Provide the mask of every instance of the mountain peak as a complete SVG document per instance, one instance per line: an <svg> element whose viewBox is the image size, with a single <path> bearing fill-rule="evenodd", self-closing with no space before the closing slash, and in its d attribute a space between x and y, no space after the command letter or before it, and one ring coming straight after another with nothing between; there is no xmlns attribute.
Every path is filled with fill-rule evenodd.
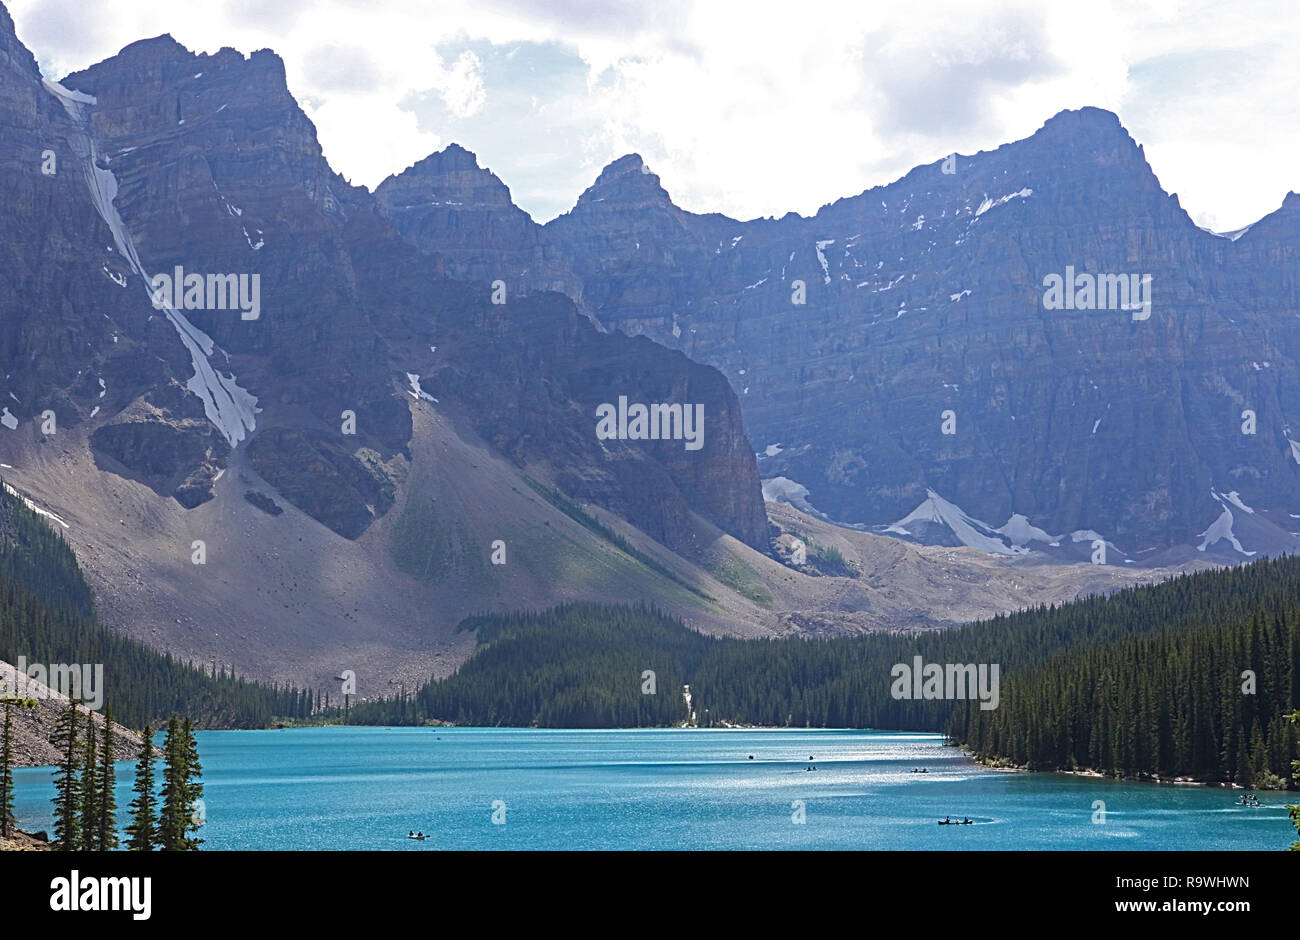
<svg viewBox="0 0 1300 940"><path fill-rule="evenodd" d="M443 171L481 171L495 176L480 166L476 154L456 142L451 142L441 151L433 153L422 162Z"/></svg>
<svg viewBox="0 0 1300 940"><path fill-rule="evenodd" d="M1114 112L1096 107L1089 106L1074 110L1064 110L1049 118L1033 136L1073 152L1112 151L1117 148L1129 149L1136 153L1143 151Z"/></svg>
<svg viewBox="0 0 1300 940"><path fill-rule="evenodd" d="M476 154L457 143L451 142L446 147L416 162L399 173L394 174L384 181L383 185L395 180L435 180L448 174L460 173L477 174L496 180L498 184L504 186L492 172L480 166Z"/></svg>
<svg viewBox="0 0 1300 940"><path fill-rule="evenodd" d="M1057 126L1072 129L1123 130L1122 123L1115 112L1093 106L1085 106L1078 109L1064 109L1051 117L1043 124L1044 128Z"/></svg>
<svg viewBox="0 0 1300 940"><path fill-rule="evenodd" d="M247 84L252 97L281 100L290 97L285 66L280 56L270 49L260 49L246 56L234 48L224 47L213 54L193 52L167 33L129 44L114 56L65 77L62 81L66 86L90 94L99 95L102 90L142 84L157 86L192 80L195 76L220 72L238 77L241 84Z"/></svg>
<svg viewBox="0 0 1300 940"><path fill-rule="evenodd" d="M1090 190L1095 194L1106 192L1110 200L1150 199L1152 208L1159 199L1190 223L1175 194L1166 193L1150 165L1143 148L1128 131L1114 112L1095 107L1061 111L1050 118L1031 137L997 148L1021 154L1021 158L1036 166L1045 185L1049 177L1059 184ZM1076 201L1072 205L1087 205L1087 200Z"/></svg>
<svg viewBox="0 0 1300 940"><path fill-rule="evenodd" d="M611 181L623 175L635 172L644 174L648 174L649 170L642 157L636 153L629 153L614 160L605 167L597 179L597 184Z"/></svg>
<svg viewBox="0 0 1300 940"><path fill-rule="evenodd" d="M576 208L590 207L597 203L611 203L621 209L672 206L671 197L661 186L659 177L652 172L639 154L629 153L613 161L603 169L592 186L579 197Z"/></svg>
<svg viewBox="0 0 1300 940"><path fill-rule="evenodd" d="M1287 192L1279 207L1261 218L1257 221L1234 232L1216 233L1235 241L1242 240L1246 235L1251 237L1242 244L1263 244L1274 248L1279 244L1294 244L1300 234L1300 195L1295 192Z"/></svg>
<svg viewBox="0 0 1300 940"><path fill-rule="evenodd" d="M391 209L435 202L451 206L514 207L509 188L490 170L480 166L473 152L454 142L402 171L384 180L374 192L382 204Z"/></svg>
<svg viewBox="0 0 1300 940"><path fill-rule="evenodd" d="M176 61L192 58L195 54L181 44L169 32L157 36L136 41L124 47L118 52L118 57L127 62L148 61Z"/></svg>

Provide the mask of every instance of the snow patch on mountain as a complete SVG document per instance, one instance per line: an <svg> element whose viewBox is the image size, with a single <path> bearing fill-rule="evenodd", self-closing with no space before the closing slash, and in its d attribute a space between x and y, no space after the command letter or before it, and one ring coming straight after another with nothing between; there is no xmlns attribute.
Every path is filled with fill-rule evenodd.
<svg viewBox="0 0 1300 940"><path fill-rule="evenodd" d="M186 387L203 401L206 415L233 448L256 428L257 398L238 385L233 373L225 377L213 367L209 359L214 350L214 343L204 332L192 325L184 315L164 302L162 309L190 354L195 371ZM100 155L95 145L91 124L91 110L97 102L94 97L65 87L55 81L43 80L44 87L58 99L81 132L68 140L82 166L83 174L96 209L112 232L118 251L142 279L145 290L152 303L151 278L143 266L131 237L114 204L119 185L112 171L98 165Z"/></svg>
<svg viewBox="0 0 1300 940"><path fill-rule="evenodd" d="M1218 232L1202 226L1198 226L1201 230L1217 237L1224 238L1234 242L1240 238L1253 227L1253 222L1252 225L1248 225L1240 229L1227 232Z"/></svg>
<svg viewBox="0 0 1300 940"><path fill-rule="evenodd" d="M1222 507L1221 515L1199 536L1202 540L1196 550L1203 552L1210 546L1220 541L1226 541L1240 554L1249 557L1258 553L1245 550L1233 531L1235 518L1228 504L1241 505L1234 491L1228 498L1211 489L1211 495ZM1252 514L1253 510L1247 509Z"/></svg>
<svg viewBox="0 0 1300 940"><path fill-rule="evenodd" d="M828 263L824 254L824 249L835 243L835 239L816 241L815 248L817 257L824 274L824 283L830 285L831 279L829 272Z"/></svg>
<svg viewBox="0 0 1300 940"><path fill-rule="evenodd" d="M1058 546L1061 537L1048 534L1045 530L1032 525L1026 516L1017 513L1012 515L1004 525L994 531L1007 537L1014 544L1018 546L1025 546L1034 541L1044 542L1052 546Z"/></svg>
<svg viewBox="0 0 1300 940"><path fill-rule="evenodd" d="M438 400L422 389L421 384L421 377L417 374L407 372L406 375L410 387L408 392L414 399L418 400L422 399L437 404Z"/></svg>
<svg viewBox="0 0 1300 940"><path fill-rule="evenodd" d="M815 508L807 499L810 491L806 487L791 479L783 476L760 480L764 502L785 503L821 519L827 519L826 515Z"/></svg>
<svg viewBox="0 0 1300 940"><path fill-rule="evenodd" d="M974 215L978 217L991 209L1004 204L1016 198L1027 198L1032 195L1032 189L1025 188L1016 192L1005 195L996 200L994 200L986 196L981 203Z"/></svg>
<svg viewBox="0 0 1300 940"><path fill-rule="evenodd" d="M948 529L962 545L1001 555L1027 554L1029 550L1019 545L1008 544L1008 539L1000 537L1000 533L987 524L969 515L957 505L947 500L931 489L927 489L927 498L904 518L884 528L885 532L913 536L913 529L926 525L937 525Z"/></svg>
<svg viewBox="0 0 1300 940"><path fill-rule="evenodd" d="M57 515L40 507L34 502L16 490L6 482L3 485L4 490L21 501L31 510L37 514L47 518L60 525L65 529L70 528L67 522Z"/></svg>
<svg viewBox="0 0 1300 940"><path fill-rule="evenodd" d="M1245 504L1241 499L1238 491L1233 491L1222 497L1234 506L1250 514L1254 514L1255 510Z"/></svg>

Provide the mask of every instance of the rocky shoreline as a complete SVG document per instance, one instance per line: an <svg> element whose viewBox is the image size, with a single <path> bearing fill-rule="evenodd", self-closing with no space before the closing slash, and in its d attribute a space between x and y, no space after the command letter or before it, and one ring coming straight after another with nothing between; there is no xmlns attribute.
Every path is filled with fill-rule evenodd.
<svg viewBox="0 0 1300 940"><path fill-rule="evenodd" d="M67 696L29 678L23 685L25 695L35 702L35 707L7 706L12 713L14 767L44 766L56 764L59 758L59 751L53 740L59 714L67 707ZM131 760L138 756L142 741L139 733L114 722L114 760ZM0 660L0 687L10 691L17 687L13 666ZM101 739L105 723L104 715L79 705L78 709L83 715L90 715L95 724L97 738Z"/></svg>
<svg viewBox="0 0 1300 940"><path fill-rule="evenodd" d="M988 760L966 752L971 760L987 769L1007 772L1026 773L1055 773L1078 776L1117 780L1127 782L1140 782L1169 785L1200 786L1238 790L1268 790L1274 792L1287 792L1284 787L1244 787L1234 782L1203 780L1185 776L1165 777L1155 774L1122 775L1116 776L1089 768L1069 770L1059 768L1041 771L1031 771L1027 766Z"/></svg>

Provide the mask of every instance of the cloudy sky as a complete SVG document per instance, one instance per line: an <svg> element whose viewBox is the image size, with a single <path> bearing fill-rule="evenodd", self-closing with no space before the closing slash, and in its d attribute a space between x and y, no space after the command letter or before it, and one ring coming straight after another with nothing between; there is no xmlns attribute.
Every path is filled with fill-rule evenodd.
<svg viewBox="0 0 1300 940"><path fill-rule="evenodd" d="M272 48L284 58L291 90L315 123L332 166L355 183L370 186L454 141L472 150L509 185L517 202L541 222L567 210L604 164L629 151L640 152L681 207L742 218L803 212L894 179L951 151L970 153L1029 135L1058 110L1090 105L1112 109L1141 144L1160 179L1200 224L1223 232L1255 221L1300 187L1300 9L1293 1L1032 3L967 0L948 2L597 0L7 0L22 40L33 50L47 76L57 78L111 55L132 41L168 32L194 52Z"/></svg>

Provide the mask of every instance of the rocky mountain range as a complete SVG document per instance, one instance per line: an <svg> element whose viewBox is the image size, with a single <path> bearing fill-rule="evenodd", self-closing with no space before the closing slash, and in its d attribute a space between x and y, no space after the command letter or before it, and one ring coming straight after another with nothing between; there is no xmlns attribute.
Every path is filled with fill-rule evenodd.
<svg viewBox="0 0 1300 940"><path fill-rule="evenodd" d="M37 493L48 480L23 480L36 456L53 456L66 467L82 452L94 463L93 480L121 479L192 511L214 499L221 477L235 470L245 507L277 519L287 504L346 540L358 540L402 498L413 466L414 410L437 408L544 490L610 510L665 546L684 548L700 523L765 552L769 539L758 476L735 396L720 373L648 340L601 332L561 294L491 296L487 286L448 280L444 266L405 244L368 191L350 186L328 166L312 126L287 88L283 64L274 53L195 55L166 36L133 44L105 62L56 82L43 77L5 10L0 12L0 143L4 291L0 299L0 453L6 477ZM594 432L596 407L623 397L637 403L699 403L707 418L700 448L686 450L680 440L599 440ZM456 550L488 558L495 537L460 526ZM62 520L91 507L77 492L50 498L51 515ZM160 293L160 274L176 282ZM191 555L190 539L174 551Z"/></svg>
<svg viewBox="0 0 1300 940"><path fill-rule="evenodd" d="M1116 544L1132 532L1171 532L1204 481L1228 513L1227 537L1245 539L1238 504L1257 503L1261 528L1273 508L1247 482L1281 493L1290 463L1161 465L1188 427L1157 424L1115 469L1084 463L1098 478L1073 497L1075 409L1059 405L1062 383L1090 405L1104 398L1081 378L1134 382L1103 354L1133 355L1132 325L1111 326L1089 370L1065 357L1063 341L1098 342L1081 319L992 314L1030 290L987 273L961 298L931 312L921 292L971 264L965 247L934 274L920 251L913 282L883 258L922 247L913 235L961 232L991 272L1023 244L1010 221L1042 191L950 213L904 234L864 196L816 217L742 223L680 211L637 156L612 163L567 216L538 227L467 150L451 146L368 193L332 170L274 52L196 54L162 35L58 81L44 75L0 8L0 376L0 477L72 544L106 623L155 647L266 679L318 684L352 668L366 697L450 672L474 647L455 627L466 614L589 600L654 603L697 629L746 637L932 628L1163 577L1168 571L1046 562L1051 554L1021 552L1019 534L1094 525ZM1207 386L1186 398L1204 413L1238 353L1268 317L1200 311L1201 331L1225 346L1202 348L1193 329L1158 316L1146 353L1207 357ZM1261 447L1290 400L1289 333L1277 326L1240 395L1258 409ZM1249 252L1279 297L1295 292L1278 252L1251 245L1256 230L1287 245L1281 220L1266 220L1234 242L1187 230L1207 252ZM1124 468L1153 476L1149 512L1165 529L1110 523L1130 505ZM931 188L970 202L981 178L966 165ZM1167 421L1166 405L1147 400L1107 419ZM939 405L956 409L958 434L925 440L925 423L938 435ZM1147 384L1159 392L1187 372L1182 361L1154 370ZM985 531L1005 509L1028 519L1010 534ZM1098 243L1108 251L1134 239L1119 221ZM846 230L878 232L848 245Z"/></svg>
<svg viewBox="0 0 1300 940"><path fill-rule="evenodd" d="M1244 231L1221 235L1199 229L1157 179L1138 145L1110 112L1089 108L1055 115L1033 137L974 155L950 155L892 182L824 207L815 215L740 221L681 210L638 155L623 156L605 168L571 211L545 225L527 224L499 179L454 145L384 182L376 191L384 211L406 239L471 279L502 278L533 288L562 289L605 328L650 337L722 370L739 396L768 495L839 522L909 539L1112 564L1157 565L1209 557L1227 563L1300 548L1295 520L1300 502L1300 379L1297 369L1300 196L1288 194L1278 210ZM1069 277L1071 289L1054 298L1051 286Z"/></svg>
<svg viewBox="0 0 1300 940"><path fill-rule="evenodd" d="M740 437L736 400L718 375L656 345L600 334L558 296L490 305L487 292L450 284L398 239L367 192L347 185L324 161L312 127L286 89L282 63L272 53L193 55L168 37L133 44L111 60L56 83L42 81L33 61L6 30L11 56L4 76L14 124L26 124L26 139L6 136L15 168L13 206L32 210L28 218L8 216L12 245L29 247L28 270L67 265L78 280L70 292L64 277L44 276L5 295L12 307L5 317L8 410L22 424L51 408L67 429L97 415L91 444L106 469L139 478L191 508L206 499L230 449L247 439L252 463L285 497L345 536L354 537L392 501L386 462L405 449L412 431L399 364L422 374L421 389L430 396L466 397L500 413L523 396L561 444L499 416L482 415L482 426L503 448L539 461L585 447L582 492L626 506L651 534L672 542L671 520L695 508L751 545L766 539L756 475ZM675 393L704 400L712 425L699 460L683 460L669 446L597 448L589 416L596 403L623 395L655 401ZM266 286L255 319L232 309L159 309L147 300L151 274L179 270L205 277L210 271L255 276ZM61 306L42 292L87 293L84 303L102 315L93 323L73 299L66 324L18 312ZM494 345L490 385L460 381L482 368L483 345ZM62 172L41 174L41 153L52 153ZM356 414L355 435L339 433L344 411ZM69 243L51 250L52 228Z"/></svg>

